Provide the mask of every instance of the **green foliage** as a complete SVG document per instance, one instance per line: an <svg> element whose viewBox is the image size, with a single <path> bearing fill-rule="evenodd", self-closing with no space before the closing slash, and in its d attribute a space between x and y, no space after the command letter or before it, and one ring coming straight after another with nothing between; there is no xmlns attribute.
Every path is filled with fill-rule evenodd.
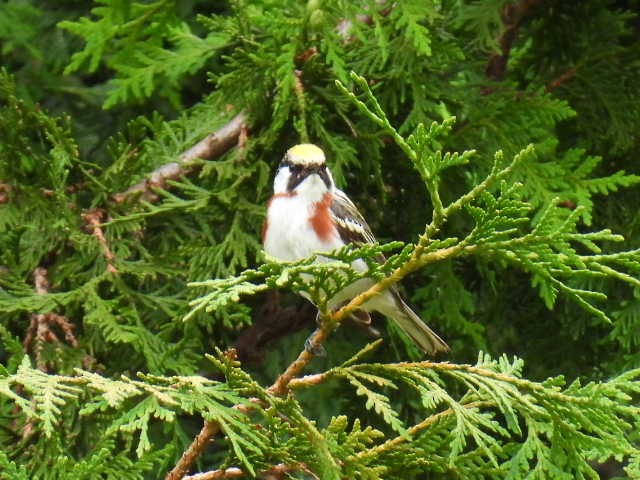
<svg viewBox="0 0 640 480"><path fill-rule="evenodd" d="M608 432L626 430L635 412L618 407L618 398L637 392L637 385L630 381L637 371L603 384L581 386L578 381L566 387L561 376L538 384L520 378L523 365L520 360L509 361L505 356L496 361L481 353L475 366L427 362L404 364L366 364L332 369L326 375L347 379L351 384L356 375L374 386L392 387L394 392L401 383L419 398L425 410L434 413L410 429L411 434L400 448L406 455L409 469L421 456L432 459L431 469L444 471L452 469L477 476L480 457L486 469L496 468L490 476L496 478L546 478L547 472L563 473L577 479L593 475L592 468L579 451L590 451L594 459L625 454L635 449L631 444L617 439ZM358 387L384 416L389 398L380 395L358 383ZM385 463L380 457L389 454L383 446L360 455L372 463ZM449 392L457 390L450 382L461 383L466 394L456 400ZM438 437L438 448L435 452L425 437ZM393 427L392 418L383 417Z"/></svg>
<svg viewBox="0 0 640 480"><path fill-rule="evenodd" d="M24 362L15 374L3 376L0 396L15 396L16 389L33 394L31 401L19 403L24 419L36 427L41 422L64 430L69 415L80 398L83 405L75 422L84 423L100 412L102 430L91 432L99 440L93 449L69 464L77 478L93 478L87 467L95 464L102 473L116 472L99 463L109 451L111 467L126 465L126 452L113 452L113 440L132 433L139 439L130 446L140 460L132 465L127 478L142 478L133 472L153 471L166 452L149 435L155 423L178 430L179 414L196 415L220 423L233 449L229 453L251 472L285 453L288 463L305 465L329 479L350 473L355 478L371 478L376 475L395 475L404 468L478 476L481 471L493 478L520 478L527 473L538 479L553 471L581 478L594 475L589 461L624 456L635 450L624 437L639 409L621 405L619 401L639 392L636 370L604 383L572 384L565 386L561 376L538 383L521 378L523 362L502 357L497 361L482 353L475 365L426 362L408 363L353 363L327 370L322 379L346 379L387 424L401 435L386 440L382 431L371 427L362 428L357 418L349 430L347 416L336 416L322 432L309 422L296 402L273 397L223 355L211 358L215 366L226 374L225 384L197 376L169 377L141 375L139 381L124 377L116 381L90 372L78 370L74 376L46 375ZM422 419L406 429L392 406L401 398L418 396ZM6 469L18 478L24 471L5 457L0 457ZM253 411L250 417L231 405L250 405ZM251 396L267 404L262 409ZM316 382L306 388L320 388ZM54 433L44 429L46 438ZM419 459L430 458L426 464Z"/></svg>
<svg viewBox="0 0 640 480"><path fill-rule="evenodd" d="M247 476L288 475L292 478L597 478L600 463L614 462L616 478L640 478L639 430L640 218L638 211L640 100L637 0L618 2L421 1L267 0L223 2L157 0L147 1L45 2L10 0L0 3L0 362L0 479L159 479L173 467L206 420L221 428L191 470L240 469ZM264 257L259 238L273 170L286 148L305 140L323 147L335 180L361 210L381 243L318 253L314 258L283 264ZM366 277L387 287L401 280L409 303L453 348L445 362L422 361L391 324L382 334L383 340L369 345L344 313L328 311L327 300L346 285ZM240 146L210 159L189 159L181 174L138 196L123 193L221 127L242 110L249 116ZM292 378L288 396L268 387L298 355L314 321L288 292L309 296L322 312L322 328L331 327L326 356L307 365L317 374ZM503 53L504 37L510 50L501 81L487 78L488 59ZM525 9L514 27L504 25L506 7ZM366 274L350 268L356 258L368 263ZM283 293L280 307L264 292L276 289ZM227 349L236 344L242 365Z"/></svg>

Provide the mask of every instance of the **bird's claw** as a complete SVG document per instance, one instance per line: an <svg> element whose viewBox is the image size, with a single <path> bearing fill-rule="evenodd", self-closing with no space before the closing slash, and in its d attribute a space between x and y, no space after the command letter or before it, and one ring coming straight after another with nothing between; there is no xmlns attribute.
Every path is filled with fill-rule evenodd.
<svg viewBox="0 0 640 480"><path fill-rule="evenodd" d="M315 332L309 336L306 340L304 346L306 351L314 356L322 357L326 356L326 351L322 344L314 342L314 338Z"/></svg>

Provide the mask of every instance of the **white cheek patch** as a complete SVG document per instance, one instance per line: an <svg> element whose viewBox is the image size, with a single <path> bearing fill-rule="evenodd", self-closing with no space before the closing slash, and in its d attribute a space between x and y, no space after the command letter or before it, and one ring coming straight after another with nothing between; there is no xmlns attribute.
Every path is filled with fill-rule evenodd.
<svg viewBox="0 0 640 480"><path fill-rule="evenodd" d="M287 193L287 187L291 174L290 170L288 166L284 166L279 168L276 174L274 181L274 194L283 193Z"/></svg>

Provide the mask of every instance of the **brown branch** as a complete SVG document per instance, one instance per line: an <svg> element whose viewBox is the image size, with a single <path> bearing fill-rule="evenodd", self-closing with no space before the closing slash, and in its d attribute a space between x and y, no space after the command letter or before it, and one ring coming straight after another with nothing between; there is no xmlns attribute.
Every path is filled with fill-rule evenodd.
<svg viewBox="0 0 640 480"><path fill-rule="evenodd" d="M165 480L180 480L186 475L190 467L202 453L207 445L212 442L213 438L221 429L219 423L210 421L205 421L204 426L194 439L172 470L166 475Z"/></svg>
<svg viewBox="0 0 640 480"><path fill-rule="evenodd" d="M314 325L317 311L311 302L305 301L286 306L282 305L281 295L278 290L268 290L263 294L255 296L251 302L253 313L251 326L243 330L234 345L239 361L244 365L256 366L263 363L270 346L273 342ZM351 315L345 319L355 329L360 329L365 335L378 338L379 334L370 324L370 317L362 318L364 311L357 311L355 315Z"/></svg>
<svg viewBox="0 0 640 480"><path fill-rule="evenodd" d="M501 13L501 17L504 27L504 31L497 40L500 51L499 53L494 53L490 58L485 71L486 76L490 79L496 81L502 81L506 73L506 67L512 46L517 36L518 30L523 21L528 17L539 7L543 0L521 0L516 3L510 3L504 6Z"/></svg>
<svg viewBox="0 0 640 480"><path fill-rule="evenodd" d="M299 355L294 362L290 364L287 368L268 389L269 392L275 395L281 396L287 393L289 389L289 384L293 378L300 374L308 364L315 356L307 350L305 348ZM329 335L332 329L327 326L328 322L324 322L323 326L315 331L309 339L310 346L318 346L322 345Z"/></svg>
<svg viewBox="0 0 640 480"><path fill-rule="evenodd" d="M93 209L81 214L82 217L87 224L93 236L95 236L102 250L104 258L107 262L107 270L111 273L117 273L117 270L113 264L115 260L115 256L111 250L105 237L102 229L101 224L105 214L105 211L101 209Z"/></svg>
<svg viewBox="0 0 640 480"><path fill-rule="evenodd" d="M453 257L464 251L471 251L473 247L464 247L460 245L451 247L423 254L421 248L416 248L412 257L407 263L397 269L390 275L355 297L346 305L329 315L328 321L323 322L322 326L313 333L309 340L311 345L321 345L335 327L370 299L382 293L386 289L402 280L407 275L427 264ZM267 390L276 395L284 395L288 391L290 382L297 377L312 359L313 355L304 349L295 361L278 377L273 385Z"/></svg>
<svg viewBox="0 0 640 480"><path fill-rule="evenodd" d="M577 67L571 67L566 71L558 77L547 84L545 91L548 93L554 90L570 79L575 75L577 71Z"/></svg>
<svg viewBox="0 0 640 480"><path fill-rule="evenodd" d="M205 420L203 427L183 454L178 462L172 470L166 475L165 480L181 480L187 474L190 467L203 452L207 445L213 442L215 435L222 431L220 424L214 421ZM232 408L246 414L252 410L252 406L244 404L233 405ZM259 399L249 399L254 403L259 403ZM212 477L215 478L228 478L226 477Z"/></svg>
<svg viewBox="0 0 640 480"><path fill-rule="evenodd" d="M117 203L122 203L133 197L149 200L153 200L157 197L152 190L156 188L163 188L168 180L175 180L187 174L193 167L193 161L199 159L212 159L221 155L237 144L239 137L246 126L247 118L246 112L242 111L234 117L225 125L215 132L210 134L195 145L181 154L177 162L172 162L161 166L138 183L130 187L126 191L113 195L112 199Z"/></svg>
<svg viewBox="0 0 640 480"><path fill-rule="evenodd" d="M290 381L288 387L292 390L308 386L312 386L320 384L324 381L330 376L330 372L323 372L323 373L307 375L299 378L295 378Z"/></svg>

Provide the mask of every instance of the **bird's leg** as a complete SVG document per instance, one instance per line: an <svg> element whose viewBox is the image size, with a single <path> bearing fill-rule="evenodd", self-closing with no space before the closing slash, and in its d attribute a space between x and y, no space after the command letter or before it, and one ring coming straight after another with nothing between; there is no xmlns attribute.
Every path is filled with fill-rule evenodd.
<svg viewBox="0 0 640 480"><path fill-rule="evenodd" d="M306 340L304 346L306 351L315 356L323 357L327 355L325 349L322 344L316 343L313 340L313 338L317 330L316 329Z"/></svg>
<svg viewBox="0 0 640 480"><path fill-rule="evenodd" d="M306 351L315 356L326 356L326 351L321 343L315 343L313 339L318 329L316 329L306 340L304 345ZM316 317L316 323L320 328L322 325L321 313L318 310Z"/></svg>

